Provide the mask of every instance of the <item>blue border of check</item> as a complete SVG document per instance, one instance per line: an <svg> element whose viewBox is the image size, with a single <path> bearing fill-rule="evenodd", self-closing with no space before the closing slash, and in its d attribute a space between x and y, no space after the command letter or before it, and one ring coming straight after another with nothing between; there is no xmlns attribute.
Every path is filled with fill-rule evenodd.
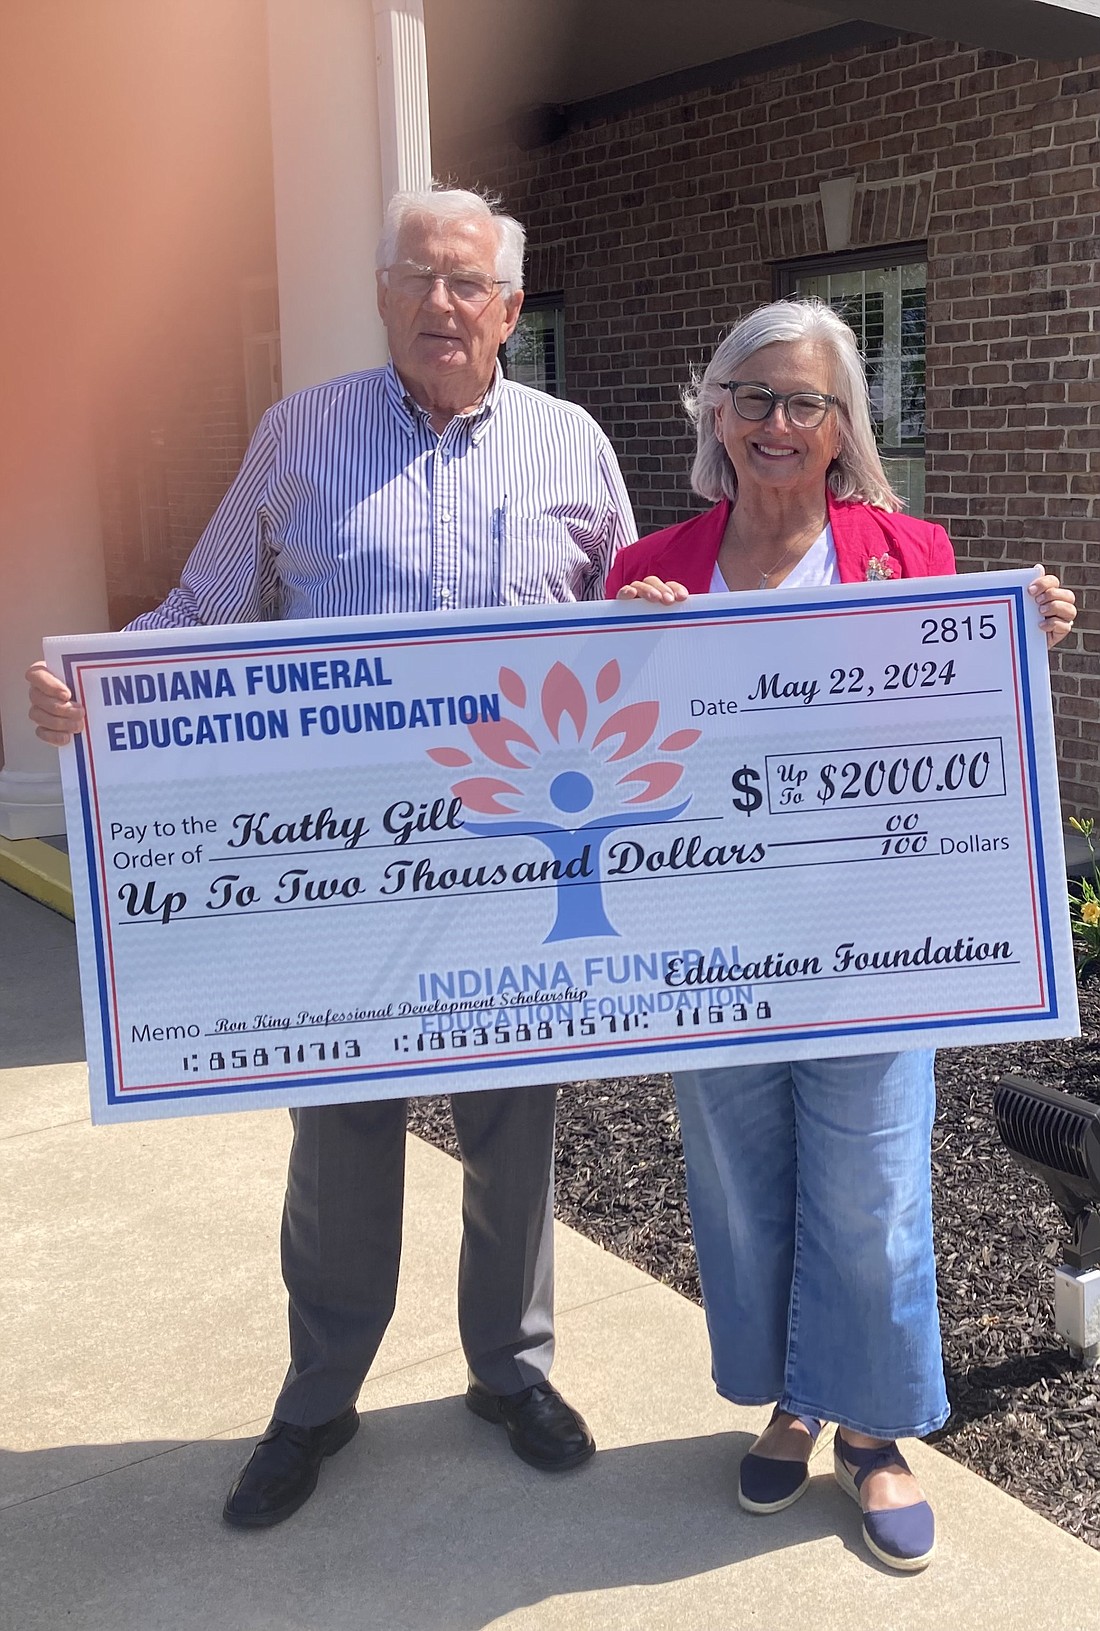
<svg viewBox="0 0 1100 1631"><path fill-rule="evenodd" d="M123 1094L116 1089L105 959L101 930L102 906L96 869L85 748L77 736L77 771L81 795L86 866L92 899L99 999L100 1047L105 1069L106 1102L109 1106L239 1094L240 1098L301 1086L303 1078L270 1076L254 1082ZM812 1027L790 1032L791 1038L801 1041L912 1030L961 1029L1004 1023L1007 1018L1036 1023L1060 1017L1044 867L1038 866L1038 885L1049 1002L1043 1011L902 1023ZM513 1054L461 1061L449 1055L445 1061L367 1071L308 1076L309 1087L345 1086L355 1082L461 1075L523 1062L568 1066L579 1057L575 1051ZM1044 848L1032 727L1030 678L1026 661L1025 587L1002 587L985 589L986 598L1008 598L1014 603L1028 780L1037 855L1042 856ZM490 624L448 625L439 638L460 638L483 634L487 628L501 635L600 628L622 623L622 612L602 617L504 620ZM584 1050L584 1061L669 1054L682 1047L696 1054L713 1047L728 1048L739 1040L728 1036L678 1040ZM315 635L220 640L210 649L233 655L334 645L340 638L357 639L350 630L345 636ZM93 661L145 660L195 654L193 645L164 644L135 650L131 647L65 654L65 680L74 689L74 664ZM646 626L655 629L675 623L759 617L758 606L701 605L668 613L650 612ZM937 601L972 600L984 591L968 574L956 588L937 593ZM409 641L409 627L369 630L371 645ZM903 606L926 598L926 591L876 597L880 604ZM828 601L828 611L846 610L868 604L865 600L839 596ZM783 613L819 612L823 601L784 603ZM760 1040L746 1033L745 1043Z"/></svg>

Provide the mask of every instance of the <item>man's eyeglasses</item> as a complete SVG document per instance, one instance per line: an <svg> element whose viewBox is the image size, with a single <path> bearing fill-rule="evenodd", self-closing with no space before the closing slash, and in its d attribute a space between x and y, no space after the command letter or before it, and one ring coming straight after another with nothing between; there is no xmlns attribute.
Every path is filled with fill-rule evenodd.
<svg viewBox="0 0 1100 1631"><path fill-rule="evenodd" d="M821 424L830 408L837 404L838 398L834 395L811 392L776 393L762 384L731 381L724 383L724 388L730 392L735 410L740 417L749 421L765 421L780 404L789 422L800 428L813 428Z"/></svg>
<svg viewBox="0 0 1100 1631"><path fill-rule="evenodd" d="M492 298L496 289L505 285L505 280L494 279L475 271L457 271L449 273L440 273L431 268L405 262L386 268L389 285L403 295L419 301L426 299L438 282L442 282L453 302L475 309L485 306Z"/></svg>

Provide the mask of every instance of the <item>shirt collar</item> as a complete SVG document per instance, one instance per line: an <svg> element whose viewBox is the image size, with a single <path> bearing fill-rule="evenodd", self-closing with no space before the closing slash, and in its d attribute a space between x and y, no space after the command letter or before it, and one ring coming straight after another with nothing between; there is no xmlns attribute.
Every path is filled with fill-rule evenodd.
<svg viewBox="0 0 1100 1631"><path fill-rule="evenodd" d="M407 394L391 359L384 370L384 388L387 399L402 426L411 435L418 424L428 426L428 414ZM494 367L493 379L480 404L468 412L458 416L450 424L468 428L471 439L476 443L483 437L502 397L504 381L502 370L498 361Z"/></svg>

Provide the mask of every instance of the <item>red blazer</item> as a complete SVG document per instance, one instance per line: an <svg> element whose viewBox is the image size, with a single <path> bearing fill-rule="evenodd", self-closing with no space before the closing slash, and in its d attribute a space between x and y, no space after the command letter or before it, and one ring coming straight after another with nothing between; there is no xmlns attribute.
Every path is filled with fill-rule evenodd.
<svg viewBox="0 0 1100 1631"><path fill-rule="evenodd" d="M879 567L873 576L900 578L955 574L953 547L944 528L900 513L888 513L859 502L838 502L828 493L828 508L841 582L866 582L872 559ZM714 509L646 537L618 552L606 579L605 595L611 599L623 585L650 575L682 582L692 595L710 592L717 556L730 511L730 500L722 500Z"/></svg>

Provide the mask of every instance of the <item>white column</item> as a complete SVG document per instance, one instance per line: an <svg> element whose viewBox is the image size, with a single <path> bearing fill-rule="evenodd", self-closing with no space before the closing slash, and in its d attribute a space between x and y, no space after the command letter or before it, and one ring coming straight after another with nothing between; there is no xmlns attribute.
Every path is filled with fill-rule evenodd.
<svg viewBox="0 0 1100 1631"><path fill-rule="evenodd" d="M19 483L6 484L0 507L0 564L4 587L0 599L0 730L3 740L3 767L0 771L0 836L12 839L53 836L65 832L56 749L38 741L27 715L26 666L42 656L41 641L44 634L92 632L109 627L96 479L89 424L76 404L71 414L62 413L59 400L47 457L26 460Z"/></svg>
<svg viewBox="0 0 1100 1631"><path fill-rule="evenodd" d="M374 253L386 199L397 186L425 185L430 174L426 65L420 0L267 0L269 65L277 256L284 391L291 391L351 370L384 363L387 345L375 304Z"/></svg>
<svg viewBox="0 0 1100 1631"><path fill-rule="evenodd" d="M422 0L373 0L377 53L377 74L382 185L383 195L387 200L394 192L427 188L431 182L430 135L426 51Z"/></svg>

